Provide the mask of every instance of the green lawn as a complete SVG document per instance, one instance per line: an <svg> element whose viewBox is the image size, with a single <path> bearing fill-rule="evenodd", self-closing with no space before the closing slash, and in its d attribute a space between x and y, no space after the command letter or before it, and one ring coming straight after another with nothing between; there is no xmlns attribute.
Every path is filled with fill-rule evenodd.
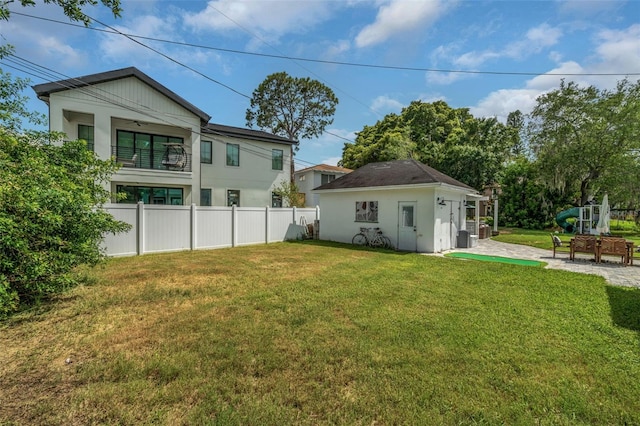
<svg viewBox="0 0 640 426"><path fill-rule="evenodd" d="M540 230L530 230L515 228L500 228L500 234L491 238L494 240L509 243L526 245L534 247L552 250L552 243L550 235L550 231ZM625 230L616 229L612 229L612 234L616 236L620 236L634 242L635 247L640 246L640 234L638 231L629 229ZM561 240L564 245L557 250L561 252L569 252L569 243L574 234L555 233ZM640 254L635 250L634 255L634 259L640 259Z"/></svg>
<svg viewBox="0 0 640 426"><path fill-rule="evenodd" d="M150 424L369 425L414 424L640 424L640 290L607 286L601 277L531 267L359 249L347 245L303 242L114 259L90 273L89 284L70 291L41 311L24 313L0 325L0 424Z"/></svg>

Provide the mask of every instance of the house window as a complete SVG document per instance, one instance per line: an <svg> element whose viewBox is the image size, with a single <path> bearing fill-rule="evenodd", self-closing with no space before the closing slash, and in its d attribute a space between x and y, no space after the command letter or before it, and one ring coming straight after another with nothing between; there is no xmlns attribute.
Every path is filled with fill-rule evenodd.
<svg viewBox="0 0 640 426"><path fill-rule="evenodd" d="M170 144L183 145L184 142L182 138L118 130L116 133L116 157L120 159L130 159L137 154L136 167L147 169L159 169L163 170L167 169L166 164L163 164L163 158L167 149Z"/></svg>
<svg viewBox="0 0 640 426"><path fill-rule="evenodd" d="M274 192L272 192L272 207L283 207L283 202L282 195L280 195Z"/></svg>
<svg viewBox="0 0 640 426"><path fill-rule="evenodd" d="M272 169L275 170L283 170L283 150L277 149L273 149L272 152Z"/></svg>
<svg viewBox="0 0 640 426"><path fill-rule="evenodd" d="M378 201L356 201L356 215L355 222L378 222Z"/></svg>
<svg viewBox="0 0 640 426"><path fill-rule="evenodd" d="M212 164L212 142L210 141L201 141L201 148L200 152L201 160L200 162L206 164Z"/></svg>
<svg viewBox="0 0 640 426"><path fill-rule="evenodd" d="M323 185L335 180L335 175L331 174L321 174L321 185Z"/></svg>
<svg viewBox="0 0 640 426"><path fill-rule="evenodd" d="M210 188L204 189L203 187L200 191L200 205L203 206L211 206L212 204L211 195L212 191Z"/></svg>
<svg viewBox="0 0 640 426"><path fill-rule="evenodd" d="M183 205L183 188L177 188L155 187L117 185L116 192L125 194L125 198L117 201L119 203L125 203L132 204L140 202L147 204Z"/></svg>
<svg viewBox="0 0 640 426"><path fill-rule="evenodd" d="M239 207L240 205L240 191L238 190L227 190L227 206L235 206Z"/></svg>
<svg viewBox="0 0 640 426"><path fill-rule="evenodd" d="M239 145L237 144L229 144L229 142L226 146L226 165L229 166L239 166Z"/></svg>
<svg viewBox="0 0 640 426"><path fill-rule="evenodd" d="M86 141L88 150L94 151L94 126L85 125L79 124L78 127L78 139Z"/></svg>

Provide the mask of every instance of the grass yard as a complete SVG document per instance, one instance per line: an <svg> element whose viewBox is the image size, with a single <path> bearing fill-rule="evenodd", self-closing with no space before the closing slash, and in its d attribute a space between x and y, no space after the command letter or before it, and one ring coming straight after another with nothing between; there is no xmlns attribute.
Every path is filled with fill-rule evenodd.
<svg viewBox="0 0 640 426"><path fill-rule="evenodd" d="M519 244L545 249L552 250L552 243L550 235L550 231L540 230L531 230L516 228L500 228L500 234L491 238L495 240L508 243ZM612 234L634 242L634 248L640 246L640 233L635 230L623 230L612 228ZM561 240L564 245L556 250L559 252L564 252L569 253L569 243L574 234L569 234L558 233L556 234ZM634 250L634 259L640 260L640 253Z"/></svg>
<svg viewBox="0 0 640 426"><path fill-rule="evenodd" d="M0 424L82 424L311 425L325 424L374 425L409 424L640 424L640 290L607 286L600 277L522 266L369 250L318 242L301 242L115 259L90 272L89 284L72 290L41 311L22 314L0 325Z"/></svg>

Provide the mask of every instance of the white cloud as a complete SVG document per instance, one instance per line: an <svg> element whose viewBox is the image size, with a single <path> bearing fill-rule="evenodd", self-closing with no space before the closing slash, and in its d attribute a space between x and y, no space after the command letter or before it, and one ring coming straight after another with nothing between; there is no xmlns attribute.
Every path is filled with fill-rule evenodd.
<svg viewBox="0 0 640 426"><path fill-rule="evenodd" d="M596 47L597 61L592 64L593 71L604 73L621 73L619 74L638 72L640 69L640 24L635 24L624 30L604 30L597 34L596 39L600 44Z"/></svg>
<svg viewBox="0 0 640 426"><path fill-rule="evenodd" d="M342 161L342 157L328 157L330 158L326 158L320 163L334 166L337 166L337 164L341 159Z"/></svg>
<svg viewBox="0 0 640 426"><path fill-rule="evenodd" d="M623 2L613 1L595 1L573 0L556 0L556 3L560 12L573 18L579 17L582 18L593 16L601 18L603 13L615 11Z"/></svg>
<svg viewBox="0 0 640 426"><path fill-rule="evenodd" d="M99 45L101 54L105 58L114 62L129 61L131 57L136 57L136 63L157 64L160 60L165 66L169 64L168 60L164 59L157 53L132 40L120 34L105 33ZM171 29L176 27L176 17L162 18L150 15L136 17L134 29L127 26L112 26L118 31L124 34L132 34L145 37L181 41L180 35ZM141 43L163 53L177 61L192 64L200 64L205 63L212 59L217 59L220 55L191 48L176 47L146 39L136 39Z"/></svg>
<svg viewBox="0 0 640 426"><path fill-rule="evenodd" d="M338 57L344 53L348 52L351 47L350 41L346 40L338 40L326 49L325 57L332 58Z"/></svg>
<svg viewBox="0 0 640 426"><path fill-rule="evenodd" d="M283 35L289 33L302 33L319 23L327 19L335 8L335 3L310 0L288 1L249 1L227 0L210 0L205 9L197 13L185 13L184 21L187 26L197 31L232 32L243 32L252 37L256 36L269 42L277 41Z"/></svg>
<svg viewBox="0 0 640 426"><path fill-rule="evenodd" d="M428 103L432 103L438 101L447 101L447 97L445 95L439 94L421 94L417 97L421 102Z"/></svg>
<svg viewBox="0 0 640 426"><path fill-rule="evenodd" d="M400 102L385 95L381 95L374 99L370 107L374 111L379 114L384 115L391 113L399 113L404 106L404 104Z"/></svg>
<svg viewBox="0 0 640 426"><path fill-rule="evenodd" d="M569 74L580 74L586 72L577 62L565 62L558 67L549 71L544 75L536 76L526 82L524 88L516 89L503 89L495 91L491 93L480 101L476 106L470 108L471 113L475 116L482 117L497 117L500 121L505 122L508 115L511 111L519 110L524 114L530 113L536 104L536 99L541 95L559 87L561 80ZM589 83L573 77L569 79L581 85L585 85Z"/></svg>
<svg viewBox="0 0 640 426"><path fill-rule="evenodd" d="M532 89L502 89L491 93L479 102L478 105L470 108L470 112L476 117L495 117L504 123L509 113L518 110L526 114L532 110L536 103L536 99L543 91Z"/></svg>
<svg viewBox="0 0 640 426"><path fill-rule="evenodd" d="M46 22L13 14L9 21L2 21L2 44L10 44L14 46L16 54L37 63L59 63L55 70L63 73L83 68L87 63L87 57L82 51L72 47L73 39L79 35L86 35L86 31L72 28L68 31L62 32L56 29L56 24ZM50 17L54 19L64 20L59 11L47 5L39 5L40 15Z"/></svg>
<svg viewBox="0 0 640 426"><path fill-rule="evenodd" d="M562 31L558 28L551 27L547 24L543 24L539 26L529 29L523 39L507 44L502 50L491 50L467 52L453 61L455 65L466 68L475 68L488 61L501 58L522 59L539 52L546 48L557 44L562 35Z"/></svg>
<svg viewBox="0 0 640 426"><path fill-rule="evenodd" d="M451 6L451 2L447 3L439 0L425 1L393 0L389 0L380 6L375 22L363 28L355 39L356 46L361 48L375 45L383 42L397 35L419 29L431 24L446 12Z"/></svg>

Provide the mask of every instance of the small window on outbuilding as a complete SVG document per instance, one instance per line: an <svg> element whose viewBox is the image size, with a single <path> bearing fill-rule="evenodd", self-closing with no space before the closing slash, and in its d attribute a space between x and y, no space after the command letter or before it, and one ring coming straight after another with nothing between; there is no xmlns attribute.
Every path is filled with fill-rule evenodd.
<svg viewBox="0 0 640 426"><path fill-rule="evenodd" d="M378 201L356 201L356 211L355 222L378 222Z"/></svg>

